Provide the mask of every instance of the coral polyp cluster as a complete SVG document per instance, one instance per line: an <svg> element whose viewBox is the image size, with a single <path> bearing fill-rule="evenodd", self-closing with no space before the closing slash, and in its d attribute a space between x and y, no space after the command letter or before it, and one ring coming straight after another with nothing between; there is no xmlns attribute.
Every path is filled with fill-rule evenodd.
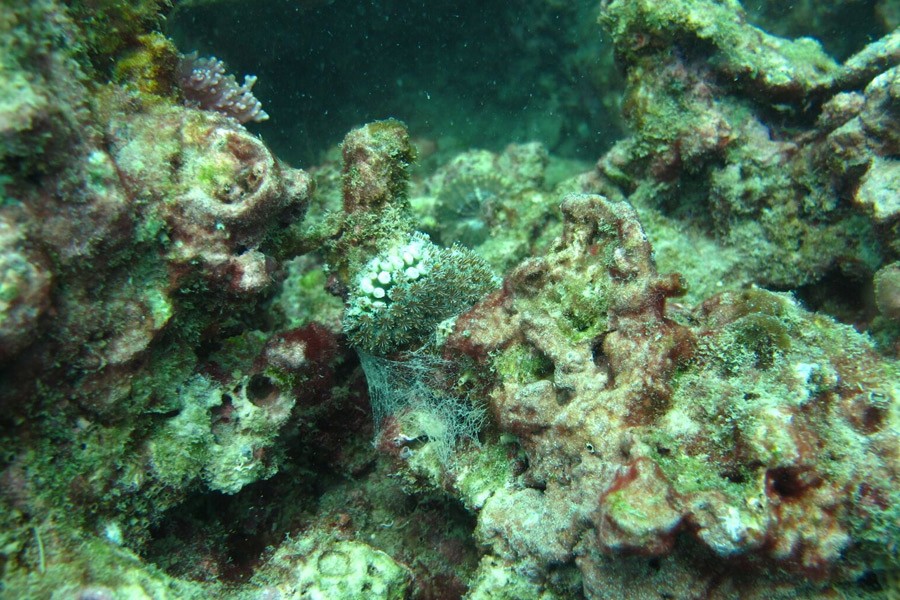
<svg viewBox="0 0 900 600"><path fill-rule="evenodd" d="M359 289L361 293L357 302L360 309L370 308L374 310L386 309L392 298L392 288L400 284L413 282L428 273L433 260L431 253L431 245L426 235L415 235L410 242L380 257L373 258L366 266L359 278Z"/></svg>
<svg viewBox="0 0 900 600"><path fill-rule="evenodd" d="M439 323L454 316L472 304L499 284L487 265L473 253L461 247L442 249L432 244L424 234L414 233L408 242L375 257L366 264L357 279L356 289L352 291L344 318L344 327L350 341L355 346L367 352L383 355L402 349L413 350L427 342L430 335L434 334Z"/></svg>

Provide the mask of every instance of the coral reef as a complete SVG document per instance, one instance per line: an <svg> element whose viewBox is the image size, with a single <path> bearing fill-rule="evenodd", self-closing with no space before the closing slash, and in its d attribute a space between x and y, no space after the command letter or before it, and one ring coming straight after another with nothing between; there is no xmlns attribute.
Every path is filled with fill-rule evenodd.
<svg viewBox="0 0 900 600"><path fill-rule="evenodd" d="M651 3L606 2L600 18L611 31L616 51L629 80L623 110L635 130L598 162L596 172L584 181L581 189L629 201L637 207L655 245L661 267L683 272L691 285L690 300L695 303L721 290L721 285L737 286L753 283L779 289L813 289L827 278L840 278L862 287L896 252L896 219L891 216L892 164L891 135L879 124L895 110L888 82L894 78L896 33L869 46L840 66L827 56L813 39L787 41L768 34L746 22L739 8L717 3L677 2L659 8ZM671 242L687 234L689 244Z"/></svg>
<svg viewBox="0 0 900 600"><path fill-rule="evenodd" d="M765 568L773 562L786 572L807 576L806 593L815 593L819 581L854 579L873 565L896 569L897 477L897 365L884 363L869 341L847 327L804 311L791 298L758 289L717 295L677 321L669 316L665 300L683 294L680 279L656 274L649 246L631 207L595 196L569 196L563 203L565 232L546 258L527 261L508 276L503 290L458 319L445 348L471 357L473 364L494 363L488 409L525 459L519 473L469 489L464 475L434 480L480 508L475 538L491 549L493 565L536 581L552 581L556 565L576 564L588 597L632 598L661 592L684 598L689 590L747 598L804 591L791 578ZM558 306L577 307L583 294L593 299L592 315L561 311ZM433 477L433 469L410 461L407 467L418 477ZM735 579L727 574L734 560L740 560L744 574Z"/></svg>
<svg viewBox="0 0 900 600"><path fill-rule="evenodd" d="M213 59L186 58L161 29L166 2L42 1L0 5L0 542L0 596L15 598L436 599L874 598L896 593L900 561L900 209L898 198L900 75L897 31L858 47L892 20L892 0L865 3L880 21L856 28L840 45L780 37L754 24L736 0L606 0L598 7L539 1L496 12L469 35L507 24L509 33L477 47L447 45L443 30L475 9L435 7L428 32L464 57L508 45L487 68L518 74L522 89L486 93L507 108L542 90L548 96L489 127L495 145L449 156L460 140L416 137L396 118L355 126L315 167L292 168L249 128L267 116L256 99ZM602 82L625 80L622 114L630 130L590 167L555 154L601 135L594 120L614 103ZM799 32L801 16L819 34L850 10L830 1L817 8L806 2L778 32ZM360 6L352 20L337 3L303 2L293 11L313 21L332 10L336 37L373 13ZM442 109L451 120L468 110L423 98L419 72L406 79L425 122ZM595 8L612 52L564 40L567 31L595 30ZM371 97L387 97L378 71L360 68L352 83ZM268 88L266 109L275 112L299 97ZM543 119L511 129L507 119L547 109ZM763 2L750 13L773 21L783 8ZM248 23L284 5L275 2L246 11ZM355 67L368 46L334 57ZM180 10L229 12L204 0ZM313 127L344 127L340 110ZM375 33L396 26L379 17L366 24ZM521 140L522 131L540 132L546 144Z"/></svg>
<svg viewBox="0 0 900 600"><path fill-rule="evenodd" d="M173 104L170 97L139 92L127 85L99 85L78 44L66 44L80 35L63 7L44 2L3 8L4 23L23 23L24 33L4 31L4 72L23 84L3 110L2 166L11 177L4 180L0 330L4 456L4 536L31 528L38 543L40 571L56 570L50 580L63 581L79 561L58 558L72 553L80 534L55 522L92 532L111 543L137 548L148 539L148 526L202 483L208 489L231 493L276 472L282 452L273 445L296 401L296 389L321 368L327 370L338 349L316 356L309 341L334 337L308 328L279 345L253 331L255 305L273 289L274 263L258 249L278 226L303 216L311 189L309 175L280 163L258 139L230 118Z"/></svg>

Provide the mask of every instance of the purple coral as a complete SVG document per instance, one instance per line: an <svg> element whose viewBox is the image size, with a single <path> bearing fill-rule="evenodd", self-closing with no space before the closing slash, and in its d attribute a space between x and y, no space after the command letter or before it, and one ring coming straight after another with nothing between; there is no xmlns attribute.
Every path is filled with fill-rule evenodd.
<svg viewBox="0 0 900 600"><path fill-rule="evenodd" d="M179 82L187 104L194 107L217 112L231 117L242 123L250 121L260 122L269 118L268 114L263 110L260 102L253 94L251 90L258 77L251 75L245 75L243 85L238 85L234 75L227 74L224 63L215 57L199 58L195 52L182 57L179 71Z"/></svg>

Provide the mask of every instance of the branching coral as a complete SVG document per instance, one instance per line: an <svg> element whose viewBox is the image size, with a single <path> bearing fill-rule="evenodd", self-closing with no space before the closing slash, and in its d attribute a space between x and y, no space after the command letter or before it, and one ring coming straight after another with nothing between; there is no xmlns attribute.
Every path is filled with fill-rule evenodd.
<svg viewBox="0 0 900 600"><path fill-rule="evenodd" d="M270 117L262 108L261 102L254 96L251 90L257 80L257 76L245 75L243 84L239 85L233 75L227 74L224 63L215 57L199 58L195 52L183 57L179 69L179 83L188 105L207 110L218 112L236 119L241 123L252 121L258 122L266 120Z"/></svg>

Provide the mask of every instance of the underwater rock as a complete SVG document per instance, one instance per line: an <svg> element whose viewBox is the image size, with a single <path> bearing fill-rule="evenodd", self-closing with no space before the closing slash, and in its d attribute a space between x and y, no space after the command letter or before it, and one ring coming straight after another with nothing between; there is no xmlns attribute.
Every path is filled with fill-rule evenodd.
<svg viewBox="0 0 900 600"><path fill-rule="evenodd" d="M885 317L894 321L900 321L900 262L895 262L883 268L877 272L874 279L875 289L875 300L880 311Z"/></svg>
<svg viewBox="0 0 900 600"><path fill-rule="evenodd" d="M271 286L273 265L257 248L272 227L302 216L311 183L305 173L282 166L259 141L230 119L190 109L160 107L145 111L119 112L109 127L107 150L90 149L71 155L72 164L57 185L58 195L44 188L20 190L21 202L5 209L27 234L21 243L40 248L52 258L44 265L55 281L50 292L53 318L38 335L29 337L36 355L29 355L28 369L63 358L85 371L78 376L94 411L114 407L127 387L112 395L99 394L99 387L112 385L112 378L124 377L161 337L178 310L179 296L198 283L235 298L249 299ZM64 335L42 338L51 327ZM209 305L223 302L221 295Z"/></svg>
<svg viewBox="0 0 900 600"><path fill-rule="evenodd" d="M257 293L272 282L265 256L255 249L272 223L284 225L303 217L311 188L309 176L302 171L290 168L276 159L259 139L226 117L194 109L164 108L117 118L109 125L111 153L130 196L148 205L149 218L163 222L169 245L167 260L186 274L196 265L202 265L200 272L204 278L236 294Z"/></svg>
<svg viewBox="0 0 900 600"><path fill-rule="evenodd" d="M540 143L510 144L500 154L482 150L472 150L458 155L413 189L411 200L413 211L425 230L433 235L438 243L449 245L457 243L472 249L497 269L506 270L528 257L541 253L559 233L558 196L547 181L549 154Z"/></svg>
<svg viewBox="0 0 900 600"><path fill-rule="evenodd" d="M898 365L882 359L865 337L827 318L805 312L791 297L757 289L718 295L674 321L665 301L682 293L677 277L657 275L641 226L630 207L595 196L571 196L563 201L564 235L545 258L529 260L509 275L501 292L459 317L445 348L492 366L483 391L501 434L511 437L524 455L525 469L483 489L476 536L505 567L531 580L548 577L550 565L577 562L589 597L631 598L637 589L678 592L680 581L696 581L694 590L721 585L730 561L739 558L754 577L726 584L753 594L791 585L791 579L765 571L769 563L810 581L852 581L873 564L891 564L898 476L897 397ZM651 565L628 560L627 555L658 556L669 574L662 580ZM578 306L583 295L595 308L589 319L564 308ZM402 467L428 479L429 469L414 462ZM433 485L456 488L452 469ZM531 372L522 370L528 356L547 363ZM689 556L706 556L704 565L692 563Z"/></svg>
<svg viewBox="0 0 900 600"><path fill-rule="evenodd" d="M622 110L635 131L599 160L595 174L585 179L582 189L629 201L639 210L664 268L681 271L692 285L689 300L693 303L721 290L721 285L737 286L751 283L783 289L814 286L836 272L855 281L870 281L874 272L897 252L891 190L895 188L892 143L895 117L890 82L895 78L896 42L872 42L872 49L858 53L844 67L835 63L813 39L783 40L749 24L736 4L685 1L662 4L647 2L604 2L600 21L609 29L628 83Z"/></svg>
<svg viewBox="0 0 900 600"><path fill-rule="evenodd" d="M372 123L348 132L341 146L342 159L341 180L342 212L339 225L330 232L330 238L324 244L325 258L330 268L332 280L329 284L333 293L346 297L348 287L363 267L371 258L387 249L407 242L414 229L409 207L408 188L411 165L415 158L415 149L411 143L405 126L399 121L391 119Z"/></svg>
<svg viewBox="0 0 900 600"><path fill-rule="evenodd" d="M342 145L344 166L343 175L344 211L350 214L358 211L383 209L386 203L400 204L406 200L407 188L410 167L415 160L416 154L404 125L397 120L387 120L368 124L347 134Z"/></svg>
<svg viewBox="0 0 900 600"><path fill-rule="evenodd" d="M371 598L390 600L401 600L408 597L412 574L404 565L398 563L385 553L358 541L342 541L323 543L310 536L281 546L275 554L256 577L259 582L272 581L270 585L264 587L263 597L286 599L327 598L354 600L365 600Z"/></svg>
<svg viewBox="0 0 900 600"><path fill-rule="evenodd" d="M260 249L268 237L304 213L312 185L307 174L280 163L262 142L230 118L178 106L174 97L143 92L125 82L109 84L82 53L85 39L66 8L49 1L0 8L3 75L32 83L16 88L16 103L0 106L0 188L0 242L3 248L0 311L0 405L4 407L2 477L8 484L1 493L4 536L24 531L29 554L15 566L51 572L42 586L67 596L97 594L102 587L85 585L81 592L59 582L84 580L74 538L85 534L99 544L139 548L149 539L150 524L200 486L230 494L277 471L282 454L273 444L297 401L296 387L326 371L335 355L298 357L297 348L260 357L264 344L249 326L255 306L274 282L275 262ZM127 578L135 560L132 554L126 567L112 559L109 566ZM115 577L108 579L110 594L122 591ZM14 596L45 595L32 590ZM37 448L27 440L46 439Z"/></svg>
<svg viewBox="0 0 900 600"><path fill-rule="evenodd" d="M28 345L31 337L38 326L39 319L49 306L52 274L46 266L46 261L24 247L22 230L17 227L17 223L0 215L0 304L0 365Z"/></svg>

